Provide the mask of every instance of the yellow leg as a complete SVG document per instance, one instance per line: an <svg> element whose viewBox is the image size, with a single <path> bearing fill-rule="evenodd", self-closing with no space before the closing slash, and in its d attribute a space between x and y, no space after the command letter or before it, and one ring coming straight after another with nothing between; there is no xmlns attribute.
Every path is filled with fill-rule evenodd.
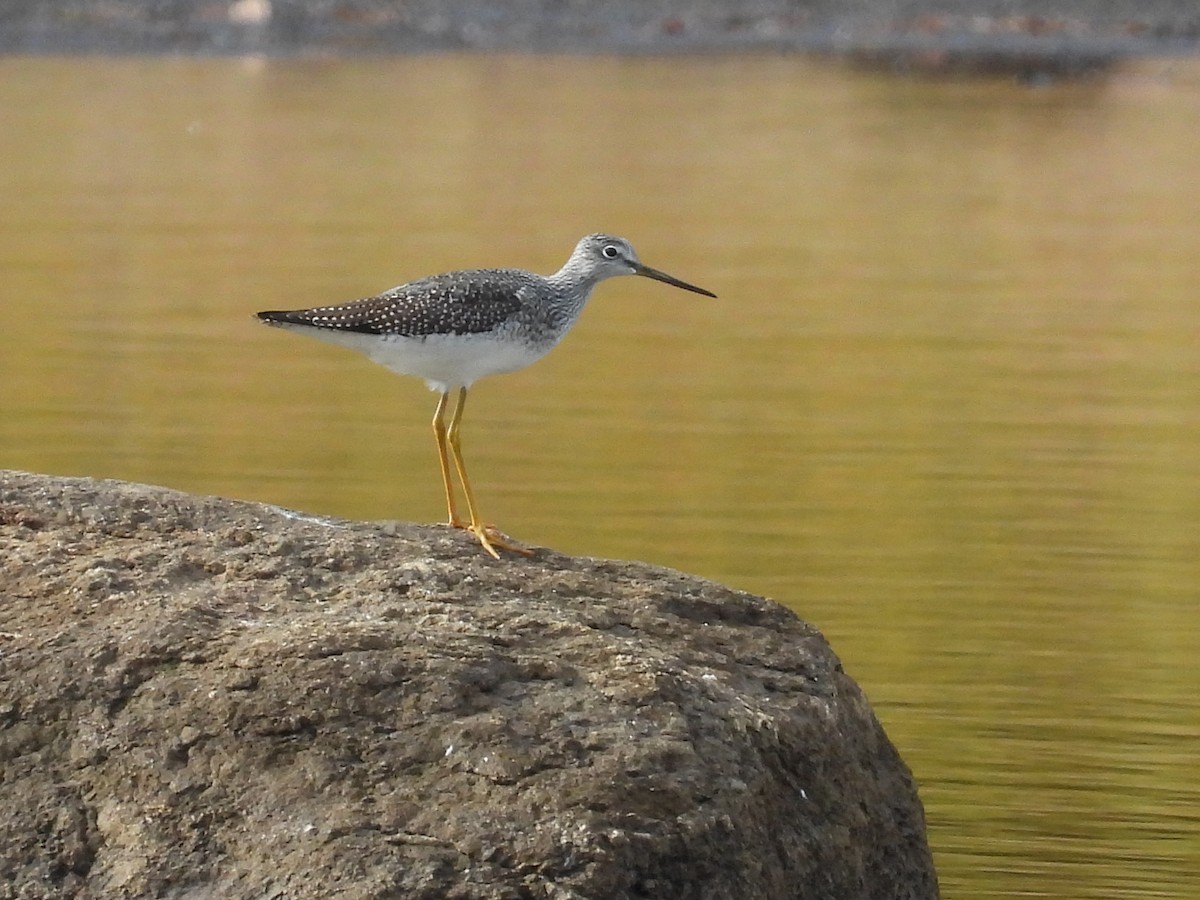
<svg viewBox="0 0 1200 900"><path fill-rule="evenodd" d="M450 464L447 448L447 430L443 418L449 395L449 392L443 392L440 397L434 415L432 425L436 439L440 466L448 509L449 520L448 524L453 527L464 528L468 527L458 516L451 477Z"/></svg>
<svg viewBox="0 0 1200 900"><path fill-rule="evenodd" d="M447 437L449 448L455 464L467 503L470 520L469 530L476 536L485 550L496 559L500 558L497 548L513 551L526 555L533 555L531 550L513 544L498 530L483 523L480 517L461 452L461 442L459 430L467 393L466 387L460 389L459 396L447 430Z"/></svg>

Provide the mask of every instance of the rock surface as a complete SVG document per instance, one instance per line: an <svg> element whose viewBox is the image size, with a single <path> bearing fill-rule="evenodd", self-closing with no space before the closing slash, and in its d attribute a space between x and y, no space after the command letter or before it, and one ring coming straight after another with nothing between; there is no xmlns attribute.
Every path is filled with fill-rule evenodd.
<svg viewBox="0 0 1200 900"><path fill-rule="evenodd" d="M116 482L0 471L0 898L36 898L715 898L933 898L937 885L913 778L820 633L777 604L683 574L639 564L567 557L547 550L495 563L467 536L447 528L317 519L275 508Z"/></svg>
<svg viewBox="0 0 1200 900"><path fill-rule="evenodd" d="M53 52L260 54L348 54L480 50L581 52L812 51L844 54L869 61L931 66L980 61L1102 66L1124 56L1142 53L1196 53L1200 48L1200 12L1194 0L687 0L523 0L499 4L475 0L181 0L0 0L0 51Z"/></svg>

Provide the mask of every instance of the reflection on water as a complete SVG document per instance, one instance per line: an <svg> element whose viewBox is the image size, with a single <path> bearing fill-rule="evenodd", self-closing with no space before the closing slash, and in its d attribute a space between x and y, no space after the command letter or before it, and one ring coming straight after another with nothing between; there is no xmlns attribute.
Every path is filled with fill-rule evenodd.
<svg viewBox="0 0 1200 900"><path fill-rule="evenodd" d="M631 237L646 261L717 291L716 302L634 279L605 284L564 346L533 368L477 386L466 426L467 452L485 513L515 535L575 553L652 559L776 597L825 629L921 781L946 897L1191 897L1200 878L1199 664L1200 504L1200 69L1152 64L1097 82L1033 90L1006 83L900 81L787 59L564 60L473 57L351 62L0 60L0 200L1 466L126 478L358 517L439 520L442 502L429 425L434 396L348 353L256 326L251 311L351 299L426 273L472 264L557 269L580 235L600 228Z"/></svg>

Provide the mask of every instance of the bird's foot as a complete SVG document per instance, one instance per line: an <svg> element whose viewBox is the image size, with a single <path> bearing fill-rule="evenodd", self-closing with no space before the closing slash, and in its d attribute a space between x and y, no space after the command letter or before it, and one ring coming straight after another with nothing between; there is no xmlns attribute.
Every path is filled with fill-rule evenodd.
<svg viewBox="0 0 1200 900"><path fill-rule="evenodd" d="M510 537L491 525L480 523L474 526L469 526L467 530L475 535L485 550L496 559L500 558L498 550L505 550L525 556L532 556L535 551L517 543Z"/></svg>
<svg viewBox="0 0 1200 900"><path fill-rule="evenodd" d="M534 556L534 551L515 542L513 538L492 525L481 523L474 525L468 522L453 519L446 524L451 527L467 531L474 535L483 547L493 558L500 559L499 550L503 550L516 553L525 556Z"/></svg>

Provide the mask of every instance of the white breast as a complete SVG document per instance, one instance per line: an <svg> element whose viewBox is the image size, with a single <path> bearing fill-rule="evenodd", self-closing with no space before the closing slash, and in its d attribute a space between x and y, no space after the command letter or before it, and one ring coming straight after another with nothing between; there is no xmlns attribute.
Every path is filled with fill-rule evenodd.
<svg viewBox="0 0 1200 900"><path fill-rule="evenodd" d="M308 326L284 325L287 329L361 352L375 362L395 372L424 379L432 390L446 391L459 386L468 387L476 380L487 375L511 372L530 365L546 353L552 345L534 346L520 340L505 340L493 334L411 337L388 335L383 336L331 330Z"/></svg>

